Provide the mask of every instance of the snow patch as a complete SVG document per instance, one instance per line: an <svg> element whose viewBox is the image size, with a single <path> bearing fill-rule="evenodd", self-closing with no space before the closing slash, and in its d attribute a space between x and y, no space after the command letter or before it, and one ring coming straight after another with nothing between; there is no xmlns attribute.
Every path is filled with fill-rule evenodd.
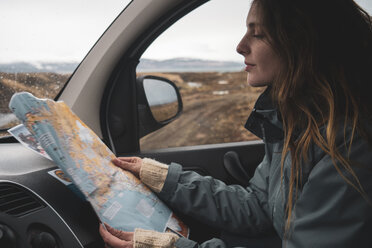
<svg viewBox="0 0 372 248"><path fill-rule="evenodd" d="M201 83L195 82L189 82L186 84L190 87L195 88L199 88L203 85Z"/></svg>
<svg viewBox="0 0 372 248"><path fill-rule="evenodd" d="M213 91L213 95L225 95L229 94L229 91L227 90L223 91Z"/></svg>

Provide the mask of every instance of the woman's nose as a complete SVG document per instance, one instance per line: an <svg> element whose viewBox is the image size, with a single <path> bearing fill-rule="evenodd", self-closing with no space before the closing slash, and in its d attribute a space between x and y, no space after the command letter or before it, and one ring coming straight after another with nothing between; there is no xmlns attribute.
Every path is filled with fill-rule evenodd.
<svg viewBox="0 0 372 248"><path fill-rule="evenodd" d="M236 48L237 53L238 53L244 56L245 54L249 53L250 50L248 45L247 42L245 35L240 42L238 44Z"/></svg>

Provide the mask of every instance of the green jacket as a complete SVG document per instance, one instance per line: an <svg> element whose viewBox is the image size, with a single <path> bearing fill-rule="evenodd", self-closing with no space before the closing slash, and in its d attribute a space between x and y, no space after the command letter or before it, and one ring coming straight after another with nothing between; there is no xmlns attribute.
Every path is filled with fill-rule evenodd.
<svg viewBox="0 0 372 248"><path fill-rule="evenodd" d="M265 91L257 101L253 112L248 119L246 127L265 141L265 157L257 168L247 188L237 185L227 185L222 182L211 177L203 177L194 172L187 171L183 172L181 165L171 163L164 186L158 196L174 209L193 217L207 224L236 235L250 237L267 231L274 228L287 248L300 247L314 247L318 248L327 247L372 247L372 206L358 192L345 182L336 170L330 157L318 147L312 146L309 152L310 162L304 165L302 173L303 181L299 188L298 197L293 213L289 239L283 240L286 217L285 210L288 192L291 158L287 156L284 163L284 174L282 182L280 166L283 137L282 126L275 109L270 108L271 104ZM372 199L372 149L368 142L357 135L354 139L350 155L351 160L356 162L361 166L353 167L367 195ZM199 245L195 242L181 237L176 243L176 247L229 247L228 243L220 239L213 239ZM340 150L346 155L343 131L336 140ZM249 243L242 242L238 247L249 247ZM347 129L346 135L350 140L350 130Z"/></svg>

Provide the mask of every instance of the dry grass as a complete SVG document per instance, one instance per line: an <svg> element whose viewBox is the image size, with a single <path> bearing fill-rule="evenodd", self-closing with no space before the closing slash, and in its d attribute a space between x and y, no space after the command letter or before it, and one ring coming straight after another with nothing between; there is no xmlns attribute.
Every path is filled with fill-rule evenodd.
<svg viewBox="0 0 372 248"><path fill-rule="evenodd" d="M68 79L70 75L68 74L44 73L0 73L0 89L1 93L0 104L0 114L7 114L12 113L8 107L9 102L12 95L17 92L27 91L33 94L38 97L45 98L55 98L55 97ZM17 122L11 122L4 125L0 126L0 129L7 129L17 124ZM0 131L0 137L10 135L5 131Z"/></svg>
<svg viewBox="0 0 372 248"><path fill-rule="evenodd" d="M141 139L141 149L146 150L160 148L207 144L243 141L258 139L256 137L244 129L245 122L258 96L264 90L247 86L245 72L229 72L225 73L213 72L201 72L195 73L190 72L186 73L146 73L166 78L174 82L180 90L183 102L184 108L182 115L176 120L159 130ZM56 74L52 73L20 73L16 74L0 73L0 87L1 91L0 106L0 113L4 114L9 113L8 104L11 97L15 92L24 91L28 91L39 97L54 98L61 89L69 77L69 75ZM176 111L175 107L163 106L153 110L157 118L164 119L165 115L169 116L170 112L175 113ZM15 124L14 122L0 128L8 128ZM0 132L0 136L8 135L7 132Z"/></svg>
<svg viewBox="0 0 372 248"><path fill-rule="evenodd" d="M161 148L220 143L245 141L259 139L244 128L245 122L258 96L265 89L249 87L246 83L246 72L240 72L222 73L214 72L209 72L205 73L149 73L147 74L163 77L173 81L177 85L180 90L184 106L184 110L181 116L176 120L159 130L142 138L140 142L142 150L148 150Z"/></svg>

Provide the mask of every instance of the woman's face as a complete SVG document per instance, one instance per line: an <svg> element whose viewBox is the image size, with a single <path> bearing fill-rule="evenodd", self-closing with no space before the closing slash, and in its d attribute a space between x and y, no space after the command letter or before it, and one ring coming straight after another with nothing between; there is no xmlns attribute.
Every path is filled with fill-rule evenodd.
<svg viewBox="0 0 372 248"><path fill-rule="evenodd" d="M260 24L260 20L257 9L253 4L247 18L247 31L240 42L237 47L237 52L244 56L245 64L246 64L245 71L247 71L247 81L250 86L257 87L270 85L274 79L278 76L281 68L281 62L279 57L269 44L267 38L264 34Z"/></svg>

